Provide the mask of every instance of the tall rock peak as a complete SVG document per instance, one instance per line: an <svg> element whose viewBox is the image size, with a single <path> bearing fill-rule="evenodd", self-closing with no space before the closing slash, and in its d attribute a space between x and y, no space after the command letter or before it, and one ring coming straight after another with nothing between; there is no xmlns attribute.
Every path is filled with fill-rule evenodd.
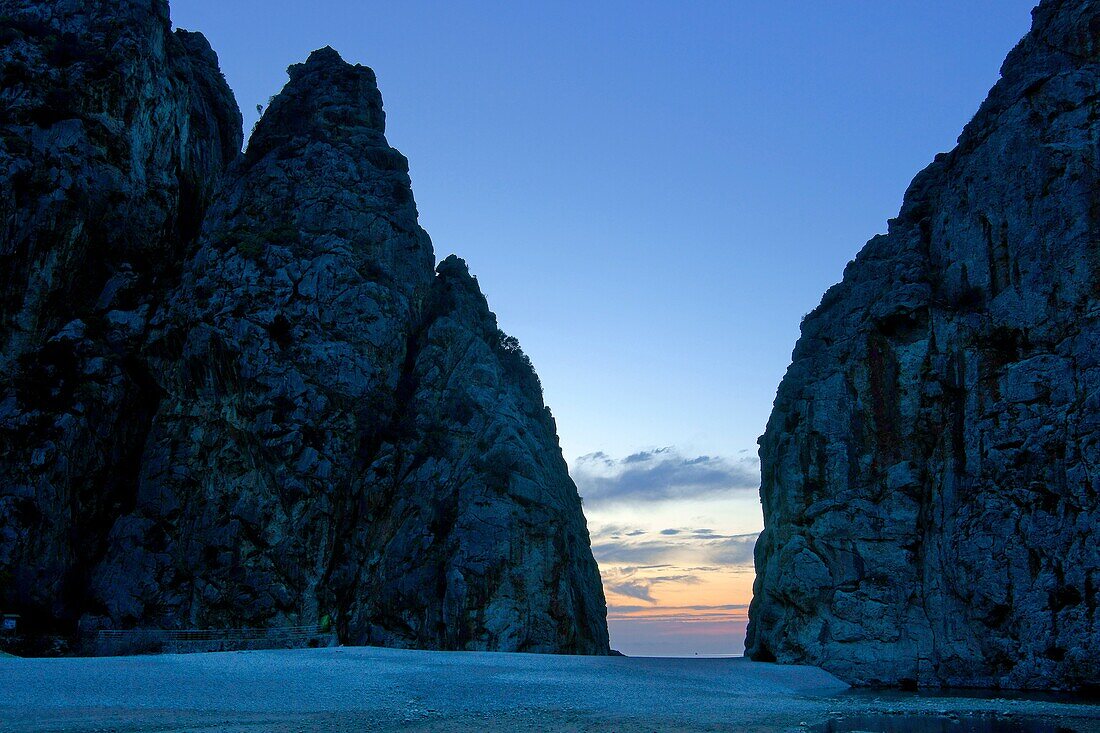
<svg viewBox="0 0 1100 733"><path fill-rule="evenodd" d="M452 254L443 259L437 267L437 271L442 275L456 276L457 277L470 276L468 265L464 259L456 255Z"/></svg>
<svg viewBox="0 0 1100 733"><path fill-rule="evenodd" d="M1033 12L1034 28L1009 55L999 80L952 152L940 156L914 180L887 235L871 239L805 321L760 447L765 528L756 547L756 576L746 651L756 659L819 665L854 683L1062 689L1093 688L1100 680L1100 385L1100 219L1097 139L1100 135L1100 1L1046 0Z"/></svg>
<svg viewBox="0 0 1100 733"><path fill-rule="evenodd" d="M57 3L0 1L0 64L20 88L19 103L0 112L0 211L7 237L1 245L0 456L0 605L34 619L38 630L86 640L95 629L272 626L331 623L343 641L409 647L607 654L606 606L581 507L536 376L517 340L502 333L466 263L451 256L436 269L432 243L419 224L405 157L386 142L383 108L374 73L325 47L289 69L289 82L268 108L241 157L241 116L203 36L169 29L166 2Z"/></svg>
<svg viewBox="0 0 1100 733"><path fill-rule="evenodd" d="M306 62L288 67L290 81L265 112L253 133L249 146L249 157L254 158L290 139L326 139L336 136L368 136L373 133L380 137L385 133L385 116L375 74L369 67L347 63L331 46L311 52Z"/></svg>
<svg viewBox="0 0 1100 733"><path fill-rule="evenodd" d="M342 57L337 50L330 46L326 46L310 53L306 61L302 64L298 64L291 67L290 72L292 78L298 72L313 68L322 67L334 67L340 69L344 69L350 65ZM373 79L373 72L370 73Z"/></svg>
<svg viewBox="0 0 1100 733"><path fill-rule="evenodd" d="M465 260L452 254L439 263L436 269L439 281L459 286L481 295L479 286L476 279L471 273Z"/></svg>

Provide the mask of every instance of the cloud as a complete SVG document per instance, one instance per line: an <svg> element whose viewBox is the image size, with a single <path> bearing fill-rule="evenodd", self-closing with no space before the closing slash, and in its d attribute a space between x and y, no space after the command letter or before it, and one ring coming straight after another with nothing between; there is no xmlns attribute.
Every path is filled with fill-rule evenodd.
<svg viewBox="0 0 1100 733"><path fill-rule="evenodd" d="M663 606L661 610L672 613L677 612L699 611L704 612L720 612L743 611L748 610L748 604L733 604L711 605L697 604L695 605ZM650 606L632 605L622 605L608 604L608 613L623 614L631 614L641 612L649 613L653 611Z"/></svg>
<svg viewBox="0 0 1100 733"><path fill-rule="evenodd" d="M702 582L695 574L684 573L672 575L664 575L648 576L638 572L647 568L627 567L614 569L604 573L604 581L606 590L612 593L651 603L657 603L651 592L655 586L664 584L693 585Z"/></svg>
<svg viewBox="0 0 1100 733"><path fill-rule="evenodd" d="M720 535L709 529L671 528L662 531L657 535L634 534L621 527L605 527L592 534L592 550L596 560L603 566L627 566L622 569L642 567L699 565L706 566L753 566L753 549L759 534Z"/></svg>
<svg viewBox="0 0 1100 733"><path fill-rule="evenodd" d="M670 446L635 453L621 459L614 459L602 451L588 454L576 459L572 468L572 475L587 505L637 503L720 496L739 491L755 491L759 486L759 460L751 455L735 459L713 456L686 457Z"/></svg>
<svg viewBox="0 0 1100 733"><path fill-rule="evenodd" d="M710 605L705 604L656 606L652 605L608 604L608 621L665 622L692 623L724 621L744 621L747 617L748 604L732 604Z"/></svg>
<svg viewBox="0 0 1100 733"><path fill-rule="evenodd" d="M673 562L679 553L680 545L662 541L628 542L613 540L602 542L593 542L592 547L593 554L598 563L619 564L646 565Z"/></svg>
<svg viewBox="0 0 1100 733"><path fill-rule="evenodd" d="M712 562L724 565L752 565L754 561L754 550L758 536L758 533L748 535L740 535L722 538L712 546L710 557Z"/></svg>
<svg viewBox="0 0 1100 733"><path fill-rule="evenodd" d="M608 537L614 539L620 539L623 537L638 537L647 534L647 530L614 524L608 524L601 527L598 534L602 537Z"/></svg>
<svg viewBox="0 0 1100 733"><path fill-rule="evenodd" d="M656 602L651 593L652 584L636 581L627 581L619 583L609 583L607 589L611 592L652 603Z"/></svg>

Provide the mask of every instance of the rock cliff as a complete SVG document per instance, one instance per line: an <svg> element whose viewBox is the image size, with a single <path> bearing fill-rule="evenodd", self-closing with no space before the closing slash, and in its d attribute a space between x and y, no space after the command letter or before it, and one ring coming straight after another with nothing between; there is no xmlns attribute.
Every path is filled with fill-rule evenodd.
<svg viewBox="0 0 1100 733"><path fill-rule="evenodd" d="M0 603L57 629L223 627L313 624L329 617L345 642L446 649L484 649L601 654L608 652L603 593L575 486L568 475L537 378L515 340L504 335L461 259L448 258L435 273L432 243L419 225L405 158L387 144L381 98L373 72L323 48L289 70L290 83L272 102L240 156L240 116L207 44L196 34L170 33L166 3L50 4L0 2L4 17L30 18L75 45L126 50L132 55L100 61L106 79L141 71L139 79L83 84L57 120L38 117L38 99L6 128L6 187L5 289L0 507ZM65 136L69 120L90 115L85 97L118 106L117 135L97 148L54 142L69 168L85 176L82 195L52 201L58 187L46 181L33 190L14 180L20 165L40 170L27 146ZM3 53L54 69L45 29L10 40ZM48 98L59 84L35 71L23 85Z"/></svg>
<svg viewBox="0 0 1100 733"><path fill-rule="evenodd" d="M951 152L939 157L913 181L887 234L871 240L807 318L760 446L765 527L756 549L757 581L750 616L747 650L754 659L817 664L852 682L1075 689L1100 683L1100 244L1100 57L1100 3L1090 0L1046 0L1033 13L1033 28L1006 60L998 82Z"/></svg>
<svg viewBox="0 0 1100 733"><path fill-rule="evenodd" d="M0 606L27 610L27 624L70 625L89 602L86 580L96 557L102 554L111 522L131 507L145 438L157 399L152 377L139 355L145 324L178 273L187 246L194 238L223 169L241 150L241 117L208 43L198 34L171 32L166 2L137 1L42 2L0 1L0 397Z"/></svg>

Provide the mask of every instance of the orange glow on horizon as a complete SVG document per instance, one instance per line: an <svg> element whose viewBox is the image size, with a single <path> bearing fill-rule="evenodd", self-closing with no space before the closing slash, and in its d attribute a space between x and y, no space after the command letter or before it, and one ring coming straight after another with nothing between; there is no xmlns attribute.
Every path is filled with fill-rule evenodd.
<svg viewBox="0 0 1100 733"><path fill-rule="evenodd" d="M743 653L748 610L754 581L753 550L759 531L755 515L760 506L741 498L729 500L668 501L645 507L617 506L607 510L588 512L594 555L600 568L607 603L608 621L612 647L630 656L729 656Z"/></svg>
<svg viewBox="0 0 1100 733"><path fill-rule="evenodd" d="M705 621L731 621L744 622L747 618L748 605L751 599L754 576L751 569L727 566L701 567L664 565L656 567L608 566L603 569L605 592L608 600L608 620L655 620L688 622Z"/></svg>

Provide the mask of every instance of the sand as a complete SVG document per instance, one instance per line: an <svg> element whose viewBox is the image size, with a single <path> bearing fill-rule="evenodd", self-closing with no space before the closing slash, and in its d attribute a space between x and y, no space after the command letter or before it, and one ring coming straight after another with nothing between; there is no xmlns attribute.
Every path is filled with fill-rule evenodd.
<svg viewBox="0 0 1100 733"><path fill-rule="evenodd" d="M178 732L407 731L807 731L892 730L1056 733L1060 727L1085 733L1100 733L1100 704L1031 699L941 697L853 692L830 674L815 668L752 663L742 659L589 658L512 654L424 652L369 647L84 659L0 659L0 731L57 731Z"/></svg>

